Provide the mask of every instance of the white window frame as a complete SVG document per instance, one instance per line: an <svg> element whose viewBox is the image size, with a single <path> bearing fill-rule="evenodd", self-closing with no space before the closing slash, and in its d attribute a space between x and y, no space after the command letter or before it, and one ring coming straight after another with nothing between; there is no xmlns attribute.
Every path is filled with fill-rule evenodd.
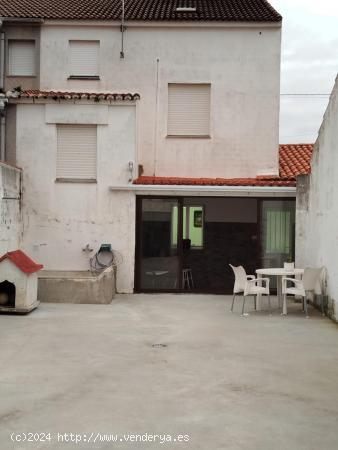
<svg viewBox="0 0 338 450"><path fill-rule="evenodd" d="M34 39L8 39L7 46L7 76L12 77L18 77L35 78L37 75L37 48L36 39L32 38ZM33 71L30 73L22 74L13 72L12 69L12 65L11 61L12 57L12 45L16 43L29 43L33 44L33 55L32 53L33 61Z"/></svg>
<svg viewBox="0 0 338 450"><path fill-rule="evenodd" d="M56 182L83 183L97 183L97 166L98 132L98 126L95 124L88 124L84 125L80 124L57 124L56 127L57 152L56 155ZM89 176L85 176L79 175L74 169L74 173L69 173L65 174L65 169L62 167L65 163L65 159L61 160L60 155L60 147L59 143L60 137L60 130L69 128L67 129L75 128L79 129L80 133L86 128L90 128L95 129L95 161L93 165L93 171ZM73 155L69 156L70 165L77 166L73 162L78 160ZM72 151L76 152L76 149ZM81 174L81 171L78 172ZM90 159L90 152L89 157ZM88 153L87 156L88 159Z"/></svg>
<svg viewBox="0 0 338 450"><path fill-rule="evenodd" d="M69 39L69 75L68 79L92 79L99 80L100 78L99 74L100 70L100 40L94 40L96 39L91 40ZM87 71L85 69L79 71L84 72L82 73L74 73L73 67L73 52L75 48L76 44L82 44L95 45L97 48L97 55L96 66L95 71L88 71L89 73L83 73Z"/></svg>
<svg viewBox="0 0 338 450"><path fill-rule="evenodd" d="M167 138L211 138L211 83L168 83L167 121ZM188 87L202 87L206 88L206 92L208 95L208 106L207 115L204 119L198 118L201 120L201 124L205 119L205 124L202 124L203 131L199 132L188 131L189 125L188 123L186 130L179 131L179 129L173 130L174 125L171 121L170 117L171 111L171 104L170 89L176 87L181 88ZM190 129L191 131L194 127L190 125ZM189 106L186 108L189 109Z"/></svg>

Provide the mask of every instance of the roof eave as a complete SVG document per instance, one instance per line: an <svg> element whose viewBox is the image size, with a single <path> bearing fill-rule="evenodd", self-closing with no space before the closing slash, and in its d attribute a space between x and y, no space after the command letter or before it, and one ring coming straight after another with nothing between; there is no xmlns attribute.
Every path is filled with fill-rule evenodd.
<svg viewBox="0 0 338 450"><path fill-rule="evenodd" d="M140 195L161 195L192 196L200 197L211 196L216 196L245 197L249 196L256 197L296 197L296 187L276 186L228 186L192 185L141 185L130 184L126 185L113 185L108 188L112 191L128 191Z"/></svg>
<svg viewBox="0 0 338 450"><path fill-rule="evenodd" d="M173 28L177 27L184 28L266 28L282 28L282 19L279 21L245 21L197 20L134 20L126 19L124 23L126 27L133 28L139 27L148 28ZM121 21L112 19L69 19L45 18L43 21L45 26L60 26L64 25L81 26L94 26L98 25L103 26L112 26L121 27Z"/></svg>
<svg viewBox="0 0 338 450"><path fill-rule="evenodd" d="M5 23L37 23L37 24L45 22L43 18L39 18L19 17L4 17L0 16L0 22Z"/></svg>

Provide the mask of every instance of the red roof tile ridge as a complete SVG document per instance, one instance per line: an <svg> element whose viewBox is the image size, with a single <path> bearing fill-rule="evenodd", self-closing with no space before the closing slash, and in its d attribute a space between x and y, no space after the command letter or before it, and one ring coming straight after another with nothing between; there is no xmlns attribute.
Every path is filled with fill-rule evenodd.
<svg viewBox="0 0 338 450"><path fill-rule="evenodd" d="M127 92L128 93L106 92L79 92L75 91L45 90L37 90L31 89L29 90L25 90L18 93L18 98L33 98L40 99L44 98L61 99L76 99L81 100L81 99L104 100L112 100L116 101L123 100L132 101L140 99L140 94Z"/></svg>
<svg viewBox="0 0 338 450"><path fill-rule="evenodd" d="M173 177L142 176L133 181L135 185L165 185L170 186L174 185L197 186L281 186L294 187L296 184L296 180L288 178L279 178L279 177L263 179L255 178L234 178L230 179L222 178L195 178Z"/></svg>

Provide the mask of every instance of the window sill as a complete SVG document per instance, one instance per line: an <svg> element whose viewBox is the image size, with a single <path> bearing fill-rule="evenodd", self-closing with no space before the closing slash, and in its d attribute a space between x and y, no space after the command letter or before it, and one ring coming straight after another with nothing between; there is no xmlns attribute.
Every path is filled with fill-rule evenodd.
<svg viewBox="0 0 338 450"><path fill-rule="evenodd" d="M6 75L6 78L29 78L33 79L37 78L37 75L16 75L10 74L12 75Z"/></svg>
<svg viewBox="0 0 338 450"><path fill-rule="evenodd" d="M89 184L97 184L97 180L95 179L86 179L68 178L56 178L55 182L58 183L66 183Z"/></svg>
<svg viewBox="0 0 338 450"><path fill-rule="evenodd" d="M181 139L179 138L186 139L211 139L211 136L209 135L167 135L166 138L173 139Z"/></svg>
<svg viewBox="0 0 338 450"><path fill-rule="evenodd" d="M100 76L96 76L82 75L72 75L67 78L69 80L91 80L98 81L100 80Z"/></svg>

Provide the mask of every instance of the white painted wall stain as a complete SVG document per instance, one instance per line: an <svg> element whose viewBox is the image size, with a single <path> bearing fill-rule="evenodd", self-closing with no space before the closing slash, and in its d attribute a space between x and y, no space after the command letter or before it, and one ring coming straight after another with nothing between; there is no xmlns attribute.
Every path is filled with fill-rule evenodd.
<svg viewBox="0 0 338 450"><path fill-rule="evenodd" d="M20 170L0 162L0 256L9 251L17 250L19 248L22 235L21 216L20 206L21 172Z"/></svg>

